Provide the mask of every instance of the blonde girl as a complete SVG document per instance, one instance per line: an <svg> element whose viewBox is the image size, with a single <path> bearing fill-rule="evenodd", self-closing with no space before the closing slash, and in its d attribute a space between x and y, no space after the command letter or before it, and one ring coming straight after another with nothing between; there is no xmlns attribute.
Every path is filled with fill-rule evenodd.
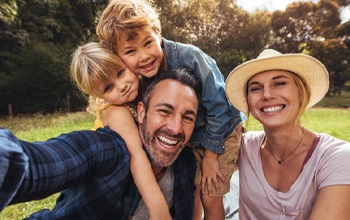
<svg viewBox="0 0 350 220"><path fill-rule="evenodd" d="M137 187L148 210L149 219L171 219L168 207L150 166L150 162L143 148L135 120L137 116L132 104L139 95L139 89L140 81L138 77L126 67L121 59L109 49L105 47L102 43L91 42L77 48L72 56L71 69L72 77L81 91L89 95L89 102L88 111L97 115L97 119L95 123L95 128L108 126L119 134L125 140L130 156L130 169Z"/></svg>

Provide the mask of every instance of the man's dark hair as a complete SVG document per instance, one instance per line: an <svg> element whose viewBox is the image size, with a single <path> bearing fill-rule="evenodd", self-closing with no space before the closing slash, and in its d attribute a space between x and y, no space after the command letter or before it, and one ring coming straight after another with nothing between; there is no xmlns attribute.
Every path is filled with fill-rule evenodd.
<svg viewBox="0 0 350 220"><path fill-rule="evenodd" d="M195 78L194 74L191 74L191 71L185 68L175 68L177 69L167 70L163 70L159 72L158 73L154 78L152 78L151 82L147 88L143 96L143 101L146 111L148 108L149 102L151 94L157 84L161 81L167 79L172 79L177 81L184 85L188 86L194 89L198 101L199 103L201 90L201 85L197 79Z"/></svg>

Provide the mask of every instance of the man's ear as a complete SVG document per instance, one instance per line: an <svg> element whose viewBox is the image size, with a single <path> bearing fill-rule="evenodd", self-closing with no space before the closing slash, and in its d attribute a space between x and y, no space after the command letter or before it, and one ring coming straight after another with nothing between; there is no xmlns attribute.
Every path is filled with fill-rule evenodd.
<svg viewBox="0 0 350 220"><path fill-rule="evenodd" d="M137 119L139 124L141 124L142 123L145 116L145 110L144 103L140 102L138 102L137 111L138 115Z"/></svg>

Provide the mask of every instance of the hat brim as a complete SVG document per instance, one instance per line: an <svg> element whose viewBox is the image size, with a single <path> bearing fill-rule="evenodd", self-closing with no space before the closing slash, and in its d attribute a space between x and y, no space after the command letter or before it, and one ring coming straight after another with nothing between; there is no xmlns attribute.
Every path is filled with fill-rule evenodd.
<svg viewBox="0 0 350 220"><path fill-rule="evenodd" d="M238 66L233 70L231 71L226 80L226 94L228 99L234 107L244 113L248 114L248 107L246 97L246 85L251 77L261 72L271 70L285 70L290 71L298 75L304 79L311 89L311 95L310 100L307 106L309 109L323 98L329 89L329 80L328 71L322 63L313 57L303 54L283 54L278 56L250 60Z"/></svg>

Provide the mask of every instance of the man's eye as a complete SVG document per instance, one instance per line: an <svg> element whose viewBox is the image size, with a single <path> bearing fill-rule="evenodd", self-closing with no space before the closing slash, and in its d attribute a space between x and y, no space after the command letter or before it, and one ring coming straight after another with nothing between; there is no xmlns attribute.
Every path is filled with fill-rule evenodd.
<svg viewBox="0 0 350 220"><path fill-rule="evenodd" d="M158 110L161 114L166 115L170 114L168 110L160 109Z"/></svg>
<svg viewBox="0 0 350 220"><path fill-rule="evenodd" d="M188 116L185 116L183 117L185 121L189 123L192 123L196 120L192 117Z"/></svg>

